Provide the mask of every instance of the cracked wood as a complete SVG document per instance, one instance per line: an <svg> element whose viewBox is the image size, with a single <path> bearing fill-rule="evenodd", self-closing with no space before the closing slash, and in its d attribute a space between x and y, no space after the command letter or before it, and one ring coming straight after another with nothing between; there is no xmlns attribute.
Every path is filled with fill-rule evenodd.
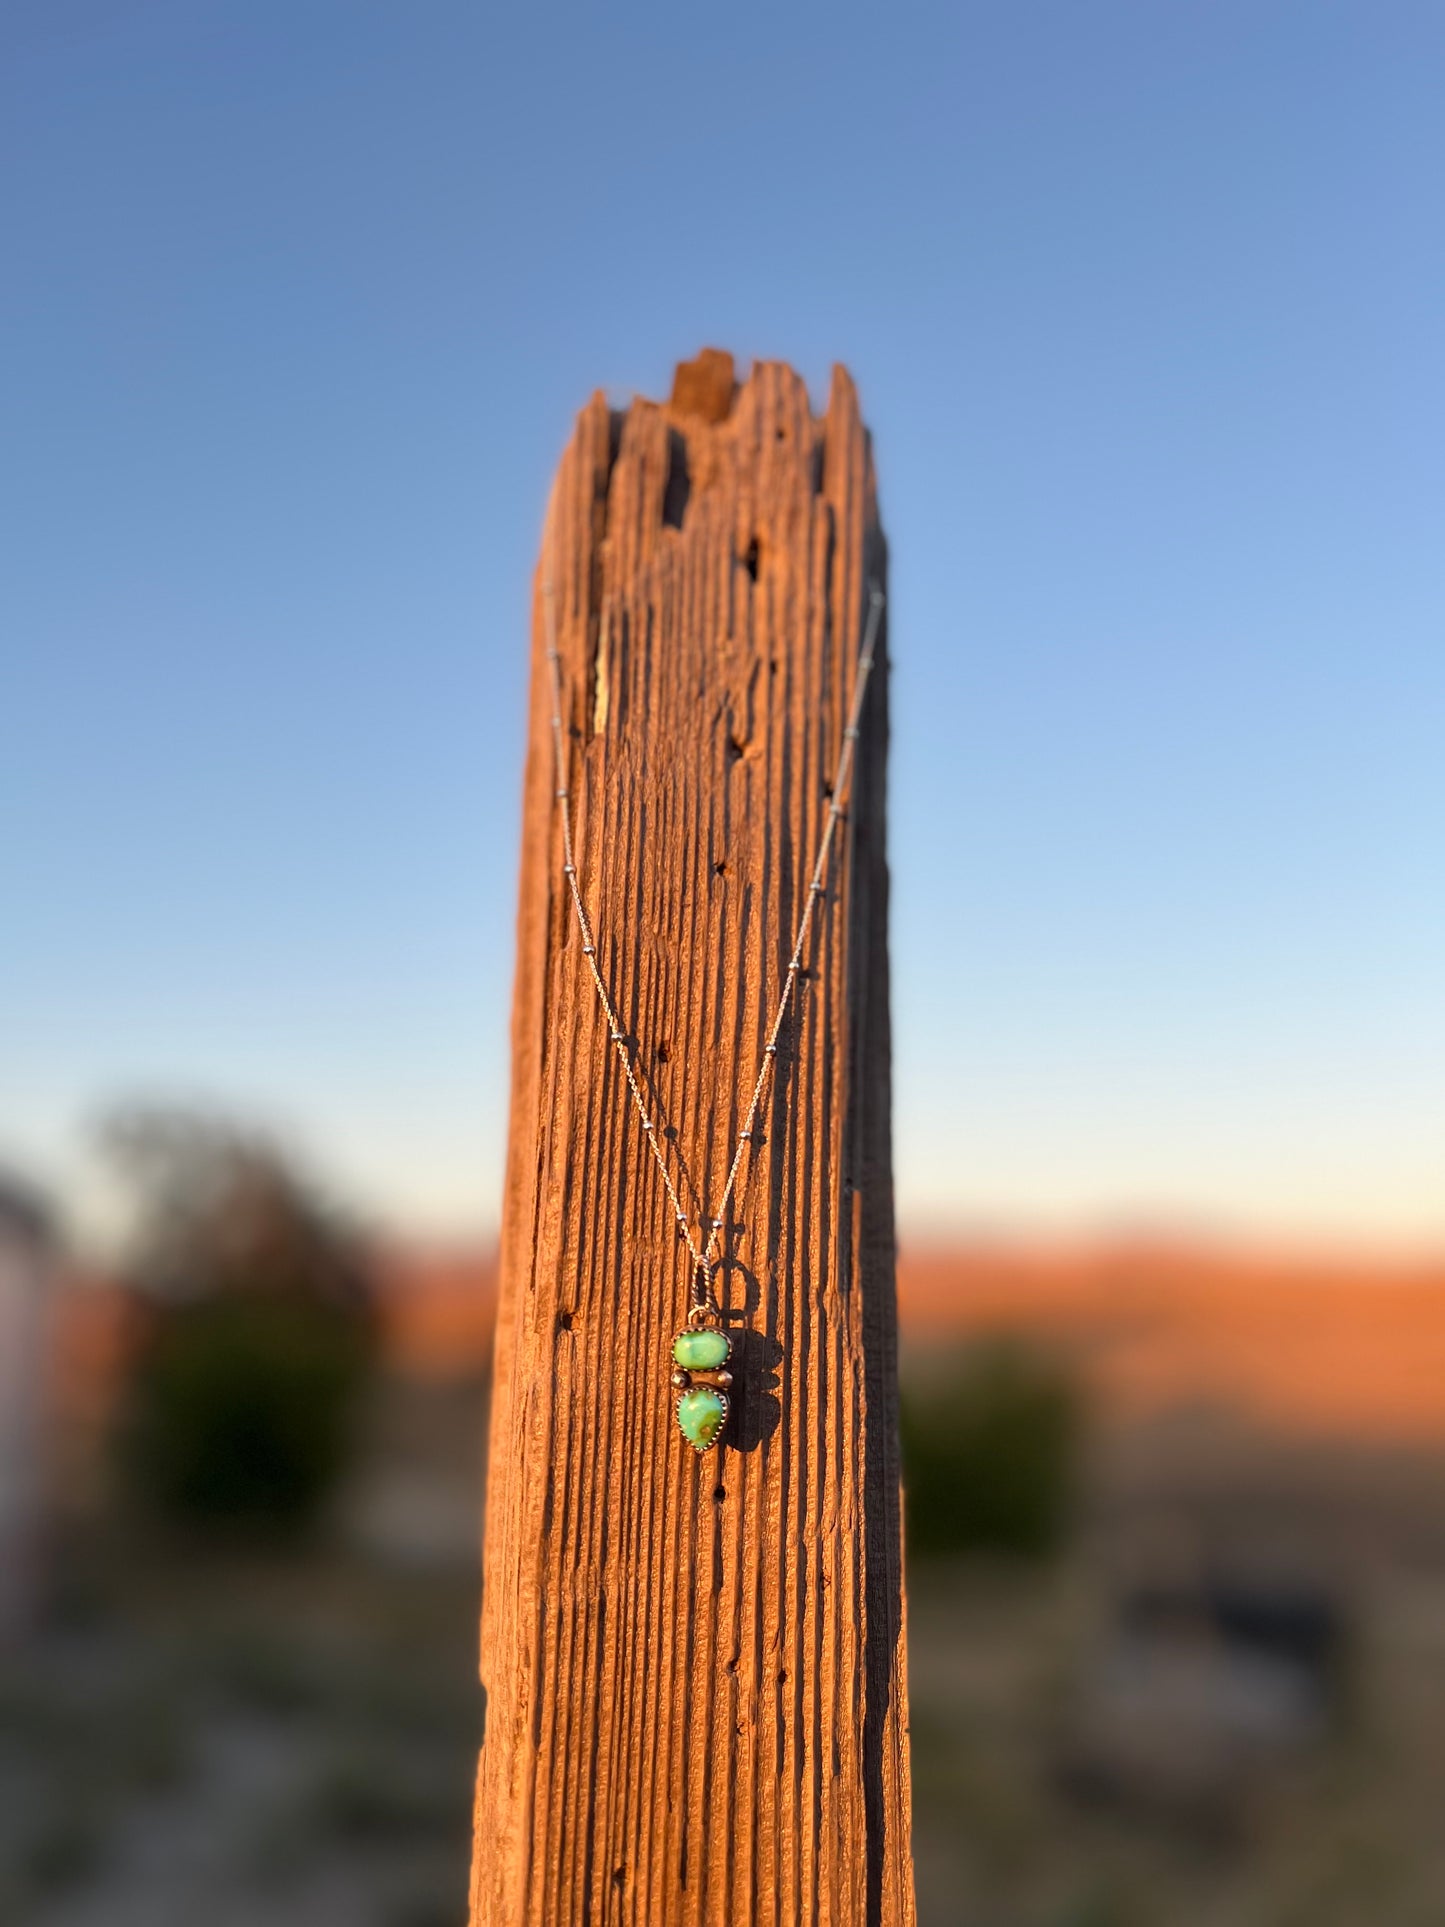
<svg viewBox="0 0 1445 1927"><path fill-rule="evenodd" d="M482 1652L488 1723L478 1774L473 1927L567 1924L909 1923L913 1920L897 1434L885 828L888 675L884 618L843 834L772 1083L729 1217L717 1283L734 1349L733 1407L721 1445L699 1459L674 1423L669 1349L687 1309L687 1260L589 980L565 889L554 800L541 581L554 582L580 882L607 982L689 1215L713 1212L779 993L823 821L871 580L887 584L870 449L850 377L838 368L821 419L790 368L761 363L737 386L729 357L710 350L678 370L671 401L613 412L599 394L583 409L555 480L537 580L513 1022L513 1073L486 1532Z"/></svg>

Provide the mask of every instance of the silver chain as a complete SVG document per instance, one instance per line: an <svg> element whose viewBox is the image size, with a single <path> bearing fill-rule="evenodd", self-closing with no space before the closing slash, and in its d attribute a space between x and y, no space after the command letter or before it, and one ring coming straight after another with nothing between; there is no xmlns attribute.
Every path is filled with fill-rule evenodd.
<svg viewBox="0 0 1445 1927"><path fill-rule="evenodd" d="M823 894L835 827L845 812L844 797L852 766L865 693L874 662L874 646L885 598L877 584L870 589L868 616L858 658L853 698L841 746L822 833L781 994L718 1207L702 1244L694 1234L658 1140L660 1135L637 1079L631 1049L598 966L595 937L578 885L563 729L561 680L553 587L548 579L543 588L547 627L547 657L553 700L551 722L554 749L555 799L561 806L564 875L569 887L586 960L608 1028L636 1107L644 1135L656 1162L681 1235L692 1257L694 1278L692 1319L704 1314L712 1298L711 1277L720 1250L721 1236L746 1147L754 1136L758 1111L778 1050L779 1039L799 975L816 902Z"/></svg>

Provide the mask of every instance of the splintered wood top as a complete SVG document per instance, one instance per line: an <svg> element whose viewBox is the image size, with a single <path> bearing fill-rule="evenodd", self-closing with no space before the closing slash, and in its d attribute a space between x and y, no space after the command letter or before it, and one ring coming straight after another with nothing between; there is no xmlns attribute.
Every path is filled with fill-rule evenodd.
<svg viewBox="0 0 1445 1927"><path fill-rule="evenodd" d="M896 1420L884 811L888 676L881 634L848 813L755 1144L739 1179L717 1282L734 1348L733 1409L721 1445L700 1458L673 1420L669 1347L688 1310L687 1256L607 1034L565 888L553 774L541 583L554 584L579 875L604 974L689 1216L713 1216L782 983L823 824L859 646L867 582L885 577L869 444L849 376L835 369L826 414L815 420L803 381L784 365L761 364L737 387L730 358L714 353L680 369L671 402L612 412L599 395L581 413L555 482L538 576L513 1025L513 1087L488 1498L482 1664L489 1710L478 1784L474 1923L892 1923L912 1920Z"/></svg>

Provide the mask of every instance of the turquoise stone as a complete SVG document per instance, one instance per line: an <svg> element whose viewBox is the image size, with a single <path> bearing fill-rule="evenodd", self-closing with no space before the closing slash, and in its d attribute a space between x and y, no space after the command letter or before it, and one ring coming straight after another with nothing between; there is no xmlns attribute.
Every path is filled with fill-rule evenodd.
<svg viewBox="0 0 1445 1927"><path fill-rule="evenodd" d="M716 1440L726 1417L727 1401L721 1393L710 1387L694 1387L681 1393L677 1405L677 1419L684 1436L698 1452L706 1452Z"/></svg>
<svg viewBox="0 0 1445 1927"><path fill-rule="evenodd" d="M726 1333L713 1329L693 1329L678 1334L673 1344L673 1359L681 1367L698 1370L715 1370L723 1365L730 1353L730 1341Z"/></svg>

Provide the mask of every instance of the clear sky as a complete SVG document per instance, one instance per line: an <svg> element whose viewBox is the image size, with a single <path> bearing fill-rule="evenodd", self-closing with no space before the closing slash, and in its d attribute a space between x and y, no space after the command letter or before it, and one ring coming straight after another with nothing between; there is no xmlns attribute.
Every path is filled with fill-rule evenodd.
<svg viewBox="0 0 1445 1927"><path fill-rule="evenodd" d="M673 361L708 343L793 361L821 395L833 359L852 367L874 432L893 567L897 1163L904 1222L1109 1227L1137 1219L1269 1234L1445 1242L1445 225L1445 12L1432 0L999 0L992 5L492 7L469 0L9 0L0 15L0 433L0 1153L73 1193L88 1118L117 1097L191 1095L273 1122L367 1209L432 1232L468 1232L495 1222L502 1155L528 585L551 468L589 391L665 393Z"/></svg>

